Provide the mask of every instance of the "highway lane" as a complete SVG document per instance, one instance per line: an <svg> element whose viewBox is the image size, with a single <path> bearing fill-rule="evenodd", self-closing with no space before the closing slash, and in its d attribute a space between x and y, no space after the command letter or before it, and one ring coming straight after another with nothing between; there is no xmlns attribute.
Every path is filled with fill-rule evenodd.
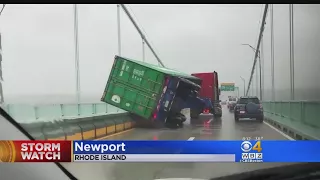
<svg viewBox="0 0 320 180"><path fill-rule="evenodd" d="M284 163L253 163L249 164L231 163L199 163L196 162L192 163L78 163L66 164L68 169L80 175L79 177L88 177L82 179L93 179L97 180L101 179L108 180L151 180L157 178L202 178L206 179L219 176L258 169L272 167L280 165L284 165ZM266 140L286 140L286 138L266 124L262 123L245 120L236 123L232 115L225 106L223 109L223 115L221 119L213 119L211 115L203 115L197 120L192 120L188 119L184 128L175 130L165 129L153 130L155 129L137 129L118 135L106 139L146 140L230 140L239 140L245 137L250 137L253 139L257 137L262 137Z"/></svg>

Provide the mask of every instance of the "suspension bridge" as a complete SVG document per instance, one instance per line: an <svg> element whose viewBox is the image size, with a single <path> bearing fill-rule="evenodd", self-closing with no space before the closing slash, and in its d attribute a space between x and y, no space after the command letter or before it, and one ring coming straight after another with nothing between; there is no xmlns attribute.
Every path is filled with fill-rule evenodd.
<svg viewBox="0 0 320 180"><path fill-rule="evenodd" d="M320 108L320 97L319 92L320 88L319 73L311 73L320 68L319 51L312 47L320 47L320 36L317 32L320 28L318 21L320 5L278 5L266 4L264 8L259 27L259 38L255 45L243 44L243 51L253 51L254 57L251 65L250 77L242 77L245 95L258 96L263 104L265 119L264 124L246 123L235 123L233 115L224 106L221 121L213 121L209 127L204 127L200 124L191 124L182 129L176 130L151 130L135 128L135 124L125 111L104 103L80 103L81 93L79 66L78 27L77 6L74 4L75 63L76 73L76 95L78 103L72 104L30 105L6 104L2 107L37 139L64 139L68 140L85 139L118 139L141 140L236 140L246 137L262 137L266 140L308 140L320 138L320 122L318 116ZM222 165L213 169L206 165L199 164L190 167L172 164L154 165L147 164L136 167L128 165L117 165L112 173L119 173L121 169L130 168L132 172L139 172L144 168L150 178L154 173L167 166L182 171L188 174L194 173L207 178L216 173L225 173L233 168L237 172L243 168L236 165ZM145 48L149 48L160 66L165 66L166 61L161 59L143 30L138 24L126 5L120 4L117 7L117 34L118 54L122 55L121 23L120 12L124 12L136 29L141 39L142 54L142 60L145 61ZM122 178L139 177L139 173L134 173ZM260 164L255 166L264 167L271 166L270 164ZM209 120L210 116L204 116L200 119ZM186 109L182 112L188 116L189 111ZM95 166L91 167L80 165L93 170ZM285 24L287 28L277 28ZM234 75L239 79L241 75ZM259 168L251 166L245 168ZM165 172L171 174L176 172Z"/></svg>

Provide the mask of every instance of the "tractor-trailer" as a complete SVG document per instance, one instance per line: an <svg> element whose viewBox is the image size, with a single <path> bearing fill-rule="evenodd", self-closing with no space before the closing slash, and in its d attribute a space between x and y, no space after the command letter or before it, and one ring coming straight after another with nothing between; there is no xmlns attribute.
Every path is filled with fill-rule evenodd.
<svg viewBox="0 0 320 180"><path fill-rule="evenodd" d="M197 95L201 87L192 81L199 81L199 78L174 70L158 66L144 62L118 56L115 56L114 62L101 101L105 102L114 106L122 109L132 114L138 125L142 126L146 125L147 127L163 125L178 126L182 127L183 123L186 119L183 115L179 114L182 109L187 106L186 102L197 104L195 103L201 104L196 107L202 108L205 103L202 99L197 98Z"/></svg>
<svg viewBox="0 0 320 180"><path fill-rule="evenodd" d="M198 108L190 108L190 117L193 118L198 118L201 113L211 113L216 117L221 117L222 115L222 109L220 103L219 97L220 93L218 78L218 74L215 70L214 72L200 73L194 73L191 75L197 77L202 80L196 84L201 85L201 89L199 93L199 97L205 99L210 99L212 104L211 108L206 107L202 109Z"/></svg>

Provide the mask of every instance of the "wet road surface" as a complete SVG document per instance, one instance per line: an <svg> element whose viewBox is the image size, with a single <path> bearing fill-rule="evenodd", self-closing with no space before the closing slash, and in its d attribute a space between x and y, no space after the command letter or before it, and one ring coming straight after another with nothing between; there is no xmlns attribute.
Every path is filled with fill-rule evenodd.
<svg viewBox="0 0 320 180"><path fill-rule="evenodd" d="M98 180L151 180L159 178L200 178L207 179L235 173L283 165L286 163L252 163L248 164L232 163L199 163L193 162L195 163L75 163L65 164L65 167L73 173L81 180L91 179ZM227 107L223 107L223 115L221 119L213 119L212 115L202 115L198 120L192 120L188 119L184 128L175 130L165 129L153 130L155 129L134 129L125 133L113 136L106 139L144 140L240 140L244 137L253 139L258 138L262 138L265 140L289 140L278 132L273 129L265 123L261 123L250 120L243 120L236 123L233 117L233 113L228 111Z"/></svg>

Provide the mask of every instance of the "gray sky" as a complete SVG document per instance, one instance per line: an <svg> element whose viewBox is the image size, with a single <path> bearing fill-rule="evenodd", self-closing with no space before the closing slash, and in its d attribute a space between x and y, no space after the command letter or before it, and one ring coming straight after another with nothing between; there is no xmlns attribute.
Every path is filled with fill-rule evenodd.
<svg viewBox="0 0 320 180"><path fill-rule="evenodd" d="M159 56L167 67L173 68L188 73L214 71L219 72L220 82L234 82L242 87L242 82L239 76L243 76L248 80L253 61L253 51L248 47L239 44L246 43L256 46L263 9L263 5L133 5L129 5L131 10L153 44ZM3 65L4 89L5 95L28 94L75 94L73 9L73 5L8 5L0 19L0 28L3 39ZM101 94L106 83L114 57L117 52L117 38L116 5L79 5L79 32L81 89L83 94ZM122 11L121 16L122 55L135 59L142 59L141 39L134 27ZM316 8L307 7L303 12L310 13L308 17L317 17ZM156 64L156 60L146 47L146 61ZM277 11L277 17L288 16L288 12L283 12L280 7ZM288 36L288 28L285 24L284 29L283 35ZM280 58L288 58L287 52L283 55L276 55ZM276 53L282 52L281 41ZM281 27L281 18L278 18L277 27ZM289 65L285 63L276 67L279 68ZM277 33L277 38L281 40L281 33ZM316 61L312 57L310 61Z"/></svg>
<svg viewBox="0 0 320 180"><path fill-rule="evenodd" d="M255 45L263 5L198 5L194 6L186 5L129 5L136 18L145 31L166 66L190 73L195 72L218 71L221 77L220 81L234 82L239 83L239 74L248 77L250 67L236 69L233 74L227 69L244 64L252 64L252 51L247 47L239 45L243 43L249 43ZM7 5L0 21L3 38L3 54L4 88L5 94L28 94L43 93L52 94L61 93L68 94L75 92L73 13L73 5ZM83 93L101 93L105 85L114 56L117 52L116 5L79 5L79 33L81 88ZM122 12L122 55L136 59L142 59L141 39L126 15ZM156 63L155 59L149 50L147 50L146 62Z"/></svg>

